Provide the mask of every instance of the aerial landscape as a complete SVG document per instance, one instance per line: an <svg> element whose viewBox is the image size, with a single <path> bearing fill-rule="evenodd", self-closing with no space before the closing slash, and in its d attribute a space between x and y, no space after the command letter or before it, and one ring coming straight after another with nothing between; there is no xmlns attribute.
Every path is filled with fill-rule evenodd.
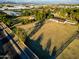
<svg viewBox="0 0 79 59"><path fill-rule="evenodd" d="M45 0L0 0L0 59L79 59L79 1L77 0Z"/></svg>

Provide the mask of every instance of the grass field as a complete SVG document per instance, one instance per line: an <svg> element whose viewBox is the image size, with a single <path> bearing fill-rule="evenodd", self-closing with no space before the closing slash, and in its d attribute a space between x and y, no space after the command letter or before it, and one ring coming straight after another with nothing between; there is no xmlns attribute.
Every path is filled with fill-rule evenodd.
<svg viewBox="0 0 79 59"><path fill-rule="evenodd" d="M30 19L34 17L31 16L22 16L18 17L18 19Z"/></svg>
<svg viewBox="0 0 79 59"><path fill-rule="evenodd" d="M63 45L68 39L69 38L77 31L78 27L75 25L66 24L53 22L46 22L42 27L41 29L40 27L40 30L34 34L31 38L34 42L35 41L40 40L39 44L40 44L43 50L45 50L47 48L49 52L50 56L51 55L54 47L57 47L58 50L59 46L60 48L62 44ZM30 30L28 29L33 27L33 22L32 24L24 25L17 27L20 28L25 29L26 30ZM41 52L42 56L43 55L46 53L42 53L40 50L39 52L40 48L39 50L35 50L39 53ZM38 47L35 45L32 46L37 49L40 47L38 45ZM61 56L59 57L57 58L59 59L63 59L63 57ZM66 55L63 56L66 57ZM71 51L73 52L72 49Z"/></svg>
<svg viewBox="0 0 79 59"><path fill-rule="evenodd" d="M33 24L35 23L31 23L26 25L17 26L17 28L21 28L27 31L29 31L32 27L33 29Z"/></svg>
<svg viewBox="0 0 79 59"><path fill-rule="evenodd" d="M79 59L79 52L78 54L79 50L79 39L75 39L66 49L61 53L63 54L61 54L56 58L59 59Z"/></svg>
<svg viewBox="0 0 79 59"><path fill-rule="evenodd" d="M47 45L48 40L52 39L51 40L51 46L49 50L50 50L51 53L53 48L55 45L58 49L64 42L66 42L68 38L72 36L73 34L77 29L77 28L78 27L67 24L63 24L51 22L50 23L46 23L36 34L31 38L35 40L42 34L43 34L43 39L41 39L42 41L40 43L42 46L44 50Z"/></svg>

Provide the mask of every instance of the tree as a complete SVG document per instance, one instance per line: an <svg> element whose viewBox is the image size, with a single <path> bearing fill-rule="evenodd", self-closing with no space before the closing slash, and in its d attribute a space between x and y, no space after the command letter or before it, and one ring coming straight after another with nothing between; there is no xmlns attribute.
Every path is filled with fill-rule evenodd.
<svg viewBox="0 0 79 59"><path fill-rule="evenodd" d="M38 10L35 12L35 20L42 20L43 18L43 12Z"/></svg>

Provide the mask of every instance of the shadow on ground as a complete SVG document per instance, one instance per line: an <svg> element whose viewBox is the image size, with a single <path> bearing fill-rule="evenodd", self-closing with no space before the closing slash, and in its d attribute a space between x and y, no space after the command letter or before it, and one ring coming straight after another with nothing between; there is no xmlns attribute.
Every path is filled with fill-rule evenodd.
<svg viewBox="0 0 79 59"><path fill-rule="evenodd" d="M54 46L53 50L51 55L50 56L49 49L51 46L51 39L49 39L48 43L47 41L47 45L44 51L44 49L43 49L41 44L39 43L42 41L43 35L42 33L36 40L31 39L29 36L27 37L26 38L25 44L39 57L39 59L56 59L56 47Z"/></svg>

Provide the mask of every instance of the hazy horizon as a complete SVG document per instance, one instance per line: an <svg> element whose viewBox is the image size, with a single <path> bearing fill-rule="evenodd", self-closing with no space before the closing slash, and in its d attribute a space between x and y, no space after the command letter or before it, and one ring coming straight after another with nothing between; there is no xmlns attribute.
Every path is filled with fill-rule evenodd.
<svg viewBox="0 0 79 59"><path fill-rule="evenodd" d="M79 4L79 0L0 0L0 2L5 2L9 1L10 2L23 3L53 3L51 4L55 3L60 4L58 3L67 4Z"/></svg>

